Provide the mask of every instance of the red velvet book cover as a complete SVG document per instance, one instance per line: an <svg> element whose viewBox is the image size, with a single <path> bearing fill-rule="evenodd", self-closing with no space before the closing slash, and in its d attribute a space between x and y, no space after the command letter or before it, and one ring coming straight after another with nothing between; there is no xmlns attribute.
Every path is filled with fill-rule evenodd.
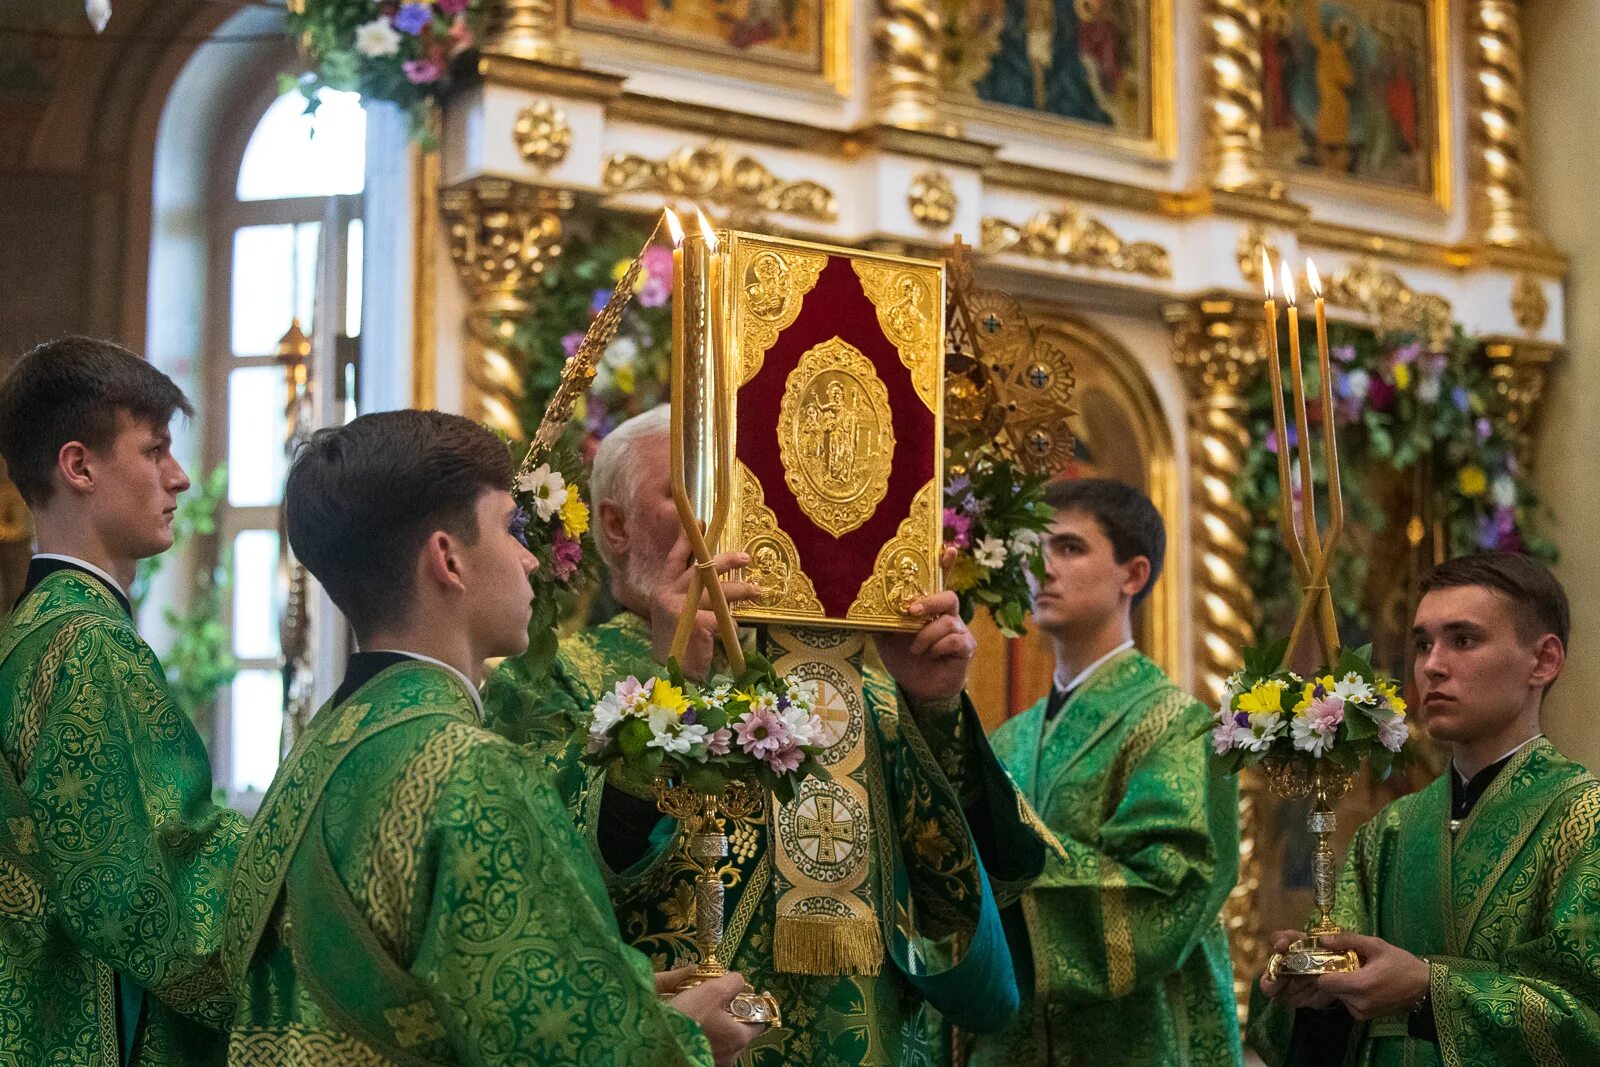
<svg viewBox="0 0 1600 1067"><path fill-rule="evenodd" d="M942 394L944 339L944 267L938 263L735 233L725 243L727 388L734 442L729 517L717 549L746 551L753 557L745 575L766 591L758 601L735 609L747 621L830 623L868 629L914 629L920 624L903 610L912 600L939 589L942 503Z"/></svg>

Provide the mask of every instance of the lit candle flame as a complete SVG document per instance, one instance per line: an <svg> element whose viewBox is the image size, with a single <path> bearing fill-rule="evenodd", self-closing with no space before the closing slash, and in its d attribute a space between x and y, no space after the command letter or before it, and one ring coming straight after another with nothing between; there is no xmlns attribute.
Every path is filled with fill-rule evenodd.
<svg viewBox="0 0 1600 1067"><path fill-rule="evenodd" d="M698 225L709 250L715 253L718 243L714 232L704 213L697 208Z"/></svg>
<svg viewBox="0 0 1600 1067"><path fill-rule="evenodd" d="M1264 245L1261 250L1262 268L1262 277L1266 300L1273 300L1273 270L1269 253Z"/></svg>
<svg viewBox="0 0 1600 1067"><path fill-rule="evenodd" d="M1323 296L1320 276L1312 260L1308 257L1306 261L1306 272L1308 285L1314 297L1319 299Z"/></svg>
<svg viewBox="0 0 1600 1067"><path fill-rule="evenodd" d="M682 226L675 212L667 207L664 212L672 243L675 248L681 245L685 236Z"/></svg>
<svg viewBox="0 0 1600 1067"><path fill-rule="evenodd" d="M1292 273L1287 262L1281 262L1280 266L1281 270L1281 280L1285 301L1291 308L1296 302L1296 293Z"/></svg>

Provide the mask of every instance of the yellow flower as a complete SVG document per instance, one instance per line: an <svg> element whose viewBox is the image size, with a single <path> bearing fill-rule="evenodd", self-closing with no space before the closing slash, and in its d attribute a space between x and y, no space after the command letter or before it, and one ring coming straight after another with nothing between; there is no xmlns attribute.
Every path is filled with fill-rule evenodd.
<svg viewBox="0 0 1600 1067"><path fill-rule="evenodd" d="M624 395L632 395L636 388L636 375L634 369L631 365L612 369L612 380L617 389Z"/></svg>
<svg viewBox="0 0 1600 1067"><path fill-rule="evenodd" d="M1280 710L1282 694L1286 685L1282 680L1275 679L1256 683L1249 691L1240 695L1235 710L1249 714L1273 713Z"/></svg>
<svg viewBox="0 0 1600 1067"><path fill-rule="evenodd" d="M1408 705L1400 695L1398 688L1393 682L1379 681L1375 687L1378 694L1386 699L1390 708L1397 714L1404 716Z"/></svg>
<svg viewBox="0 0 1600 1067"><path fill-rule="evenodd" d="M626 274L631 265L632 261L628 259L621 259L613 266L612 277L613 282L620 282ZM647 271L641 269L636 277L634 288L635 293L639 292L648 281Z"/></svg>
<svg viewBox="0 0 1600 1067"><path fill-rule="evenodd" d="M1303 715L1315 699L1315 691L1318 686L1322 687L1325 693L1332 693L1335 682L1332 676L1323 676L1319 678L1315 677L1304 686L1300 700L1293 706L1293 713L1297 715Z"/></svg>
<svg viewBox="0 0 1600 1067"><path fill-rule="evenodd" d="M975 587L982 579L984 571L970 555L963 554L958 557L948 574L947 581L949 588L958 593L967 591Z"/></svg>
<svg viewBox="0 0 1600 1067"><path fill-rule="evenodd" d="M1467 497L1481 497L1488 489L1488 479L1485 471L1480 467L1474 464L1463 467L1458 474L1458 483L1460 491Z"/></svg>
<svg viewBox="0 0 1600 1067"><path fill-rule="evenodd" d="M589 529L589 510L583 500L575 493L569 493L566 501L560 509L559 514L567 536L576 539Z"/></svg>
<svg viewBox="0 0 1600 1067"><path fill-rule="evenodd" d="M650 699L650 704L672 712L677 715L682 715L687 706L687 702L681 689L664 680L658 679L652 689Z"/></svg>
<svg viewBox="0 0 1600 1067"><path fill-rule="evenodd" d="M1411 369L1409 365L1403 363L1399 363L1392 369L1396 387L1401 390L1408 389L1411 381Z"/></svg>

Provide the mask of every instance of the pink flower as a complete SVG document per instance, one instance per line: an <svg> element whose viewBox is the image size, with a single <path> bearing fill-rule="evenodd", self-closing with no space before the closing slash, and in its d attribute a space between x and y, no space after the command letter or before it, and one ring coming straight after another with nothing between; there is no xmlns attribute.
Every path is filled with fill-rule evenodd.
<svg viewBox="0 0 1600 1067"><path fill-rule="evenodd" d="M648 683L642 682L635 676L630 676L616 685L615 690L616 694L622 703L626 704L642 696L646 696L653 685L653 677Z"/></svg>
<svg viewBox="0 0 1600 1067"><path fill-rule="evenodd" d="M449 31L449 39L451 43L449 54L452 58L458 55L472 46L474 38L463 15L457 15L451 25Z"/></svg>
<svg viewBox="0 0 1600 1067"><path fill-rule="evenodd" d="M1409 729L1406 719L1402 716L1396 715L1379 725L1379 739L1381 744L1390 751L1399 752L1409 738Z"/></svg>
<svg viewBox="0 0 1600 1067"><path fill-rule="evenodd" d="M583 331L574 331L563 336L560 341L567 358L570 358L575 355L585 335Z"/></svg>
<svg viewBox="0 0 1600 1067"><path fill-rule="evenodd" d="M553 560L555 577L561 581L566 581L576 572L583 557L582 544L568 537L563 529L557 527L554 537Z"/></svg>
<svg viewBox="0 0 1600 1067"><path fill-rule="evenodd" d="M448 17L459 15L465 12L471 0L434 0L435 5L442 14Z"/></svg>
<svg viewBox="0 0 1600 1067"><path fill-rule="evenodd" d="M442 63L432 57L406 61L402 66L406 78L414 84L428 84L436 82L443 76L444 70Z"/></svg>
<svg viewBox="0 0 1600 1067"><path fill-rule="evenodd" d="M663 246L653 245L644 252L643 261L645 280L636 297L643 307L653 308L663 305L672 294L673 270L672 252Z"/></svg>
<svg viewBox="0 0 1600 1067"><path fill-rule="evenodd" d="M947 542L959 549L968 547L970 543L971 518L955 509L946 507L943 513L943 524Z"/></svg>
<svg viewBox="0 0 1600 1067"><path fill-rule="evenodd" d="M710 734L706 744L706 750L709 755L720 756L727 755L730 751L733 734L728 728L723 727Z"/></svg>
<svg viewBox="0 0 1600 1067"><path fill-rule="evenodd" d="M1324 736L1332 734L1342 722L1344 717L1344 700L1337 696L1329 695L1312 702L1304 713L1311 721L1312 728L1318 733Z"/></svg>
<svg viewBox="0 0 1600 1067"><path fill-rule="evenodd" d="M804 754L799 745L790 745L772 754L766 761L768 765L775 773L786 774L794 772L800 765L804 758Z"/></svg>
<svg viewBox="0 0 1600 1067"><path fill-rule="evenodd" d="M765 759L791 744L792 740L787 726L778 712L770 707L750 710L735 724L734 729L740 744L746 753L757 758Z"/></svg>

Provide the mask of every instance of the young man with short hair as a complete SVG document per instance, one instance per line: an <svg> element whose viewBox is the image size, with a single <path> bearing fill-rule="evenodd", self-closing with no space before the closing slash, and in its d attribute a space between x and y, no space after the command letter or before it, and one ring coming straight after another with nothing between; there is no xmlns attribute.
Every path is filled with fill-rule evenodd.
<svg viewBox="0 0 1600 1067"><path fill-rule="evenodd" d="M1103 478L1050 485L1045 497L1056 513L1045 539L1045 576L1034 597L1033 622L1055 644L1056 670L1051 695L995 730L993 748L1060 845L1020 904L1004 915L1024 1000L1016 1023L994 1037L977 1037L971 1062L982 1067L1036 1067L1085 1063L1113 1065L1238 1064L1241 1054L1228 945L1219 912L1237 878L1238 837L1236 784L1210 776L1200 733L1210 713L1134 648L1131 614L1159 576L1165 551L1164 524L1149 498L1131 486Z"/></svg>
<svg viewBox="0 0 1600 1067"><path fill-rule="evenodd" d="M1351 933L1322 939L1331 949L1355 951L1362 966L1352 973L1262 979L1251 1017L1251 1043L1271 1064L1489 1067L1600 1062L1600 841L1600 782L1544 738L1541 728L1543 697L1565 666L1570 612L1565 592L1546 566L1521 555L1482 554L1446 561L1424 578L1413 627L1414 679L1427 731L1451 749L1451 769L1422 790L1391 803L1355 833L1338 886L1335 920ZM1276 933L1273 949L1283 952L1298 931Z"/></svg>
<svg viewBox="0 0 1600 1067"><path fill-rule="evenodd" d="M20 359L0 387L0 456L34 515L39 551L30 564L24 592L0 633L0 1020L0 1050L18 1064L221 1063L223 1026L232 1012L215 956L227 882L244 828L240 816L211 804L211 765L193 725L172 699L158 659L136 631L128 594L138 562L171 547L173 514L190 481L171 452L170 419L191 409L178 386L139 357L109 342L70 337L40 345Z"/></svg>
<svg viewBox="0 0 1600 1067"><path fill-rule="evenodd" d="M493 434L464 418L426 410L368 415L311 437L290 469L285 495L288 537L296 554L347 616L362 651L352 655L344 682L301 737L273 783L243 850L223 939L224 960L241 1002L229 1046L231 1063L587 1064L724 1065L758 1032L726 1011L743 980L735 973L660 1002L646 957L623 945L598 872L540 765L516 745L485 729L479 688L485 660L526 649L532 600L526 578L537 562L523 542L508 450Z"/></svg>

